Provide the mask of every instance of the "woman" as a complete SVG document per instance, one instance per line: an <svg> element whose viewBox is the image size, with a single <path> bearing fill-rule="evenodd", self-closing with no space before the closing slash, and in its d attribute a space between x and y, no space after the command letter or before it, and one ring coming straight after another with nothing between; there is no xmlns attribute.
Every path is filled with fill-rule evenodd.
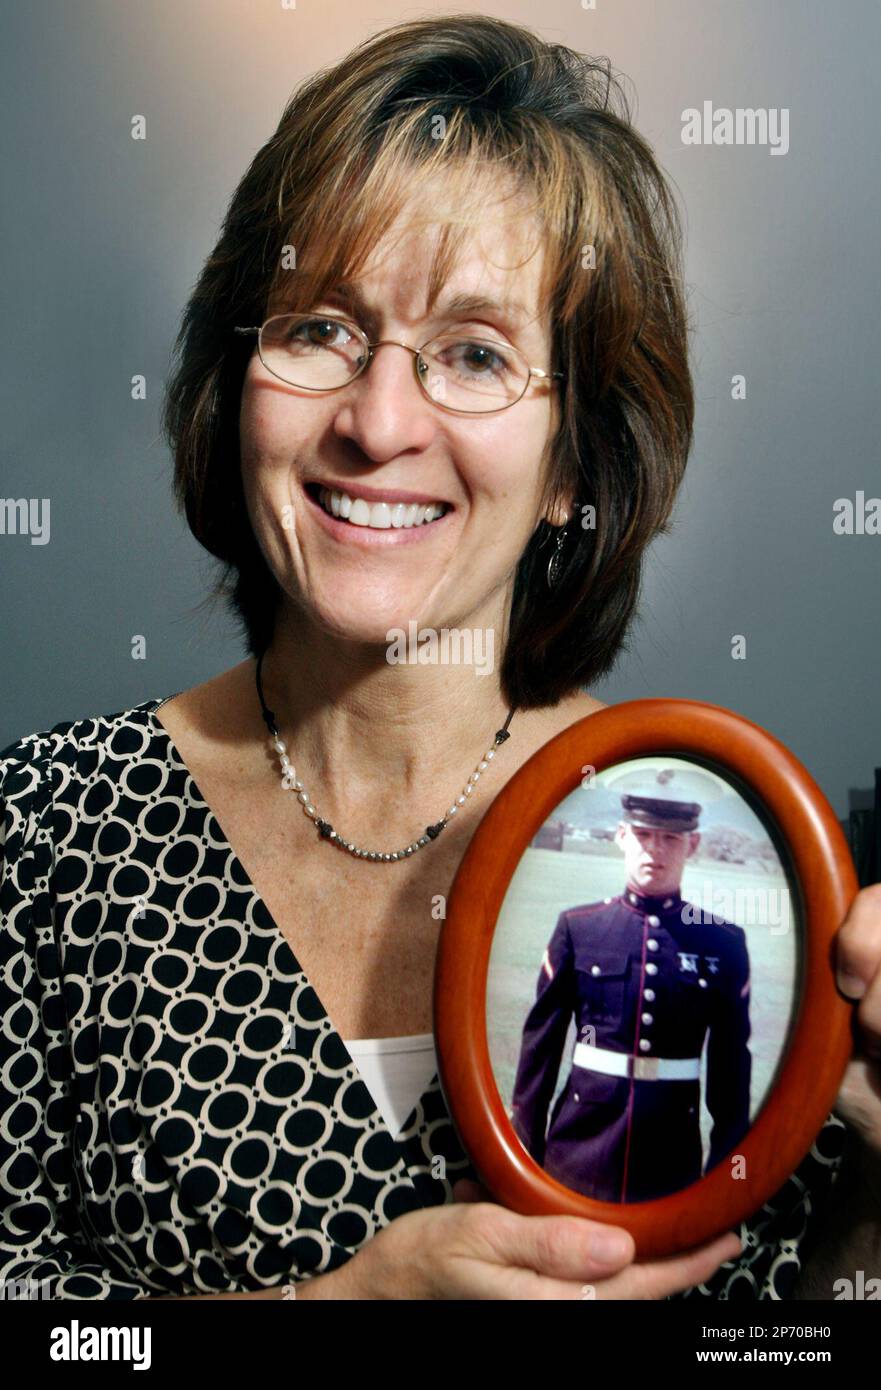
<svg viewBox="0 0 881 1390"><path fill-rule="evenodd" d="M584 1297L658 1298L686 1290L722 1297L738 1280L757 1296L775 1296L799 1266L792 1237L836 1167L845 1126L832 1117L790 1191L734 1233L676 1260L638 1264L629 1235L574 1218L522 1218L484 1200L448 1121L431 1056L431 988L438 910L481 814L516 769L557 732L601 707L583 688L612 666L633 614L645 546L667 523L691 440L692 405L674 204L606 69L496 19L454 16L391 28L303 87L244 177L185 314L166 413L179 497L195 537L225 565L219 588L243 623L249 658L194 690L23 738L3 752L5 988L2 1272L7 1281L47 1282L54 1297ZM391 635L410 626L491 636L501 661L481 679L466 664L394 661ZM841 931L848 964L870 986L860 1021L877 1040L881 928L877 890L865 891ZM861 1060L852 1067L852 1131L864 1192L879 1168L878 1113ZM351 1056L393 1038L412 1050L366 1085Z"/></svg>

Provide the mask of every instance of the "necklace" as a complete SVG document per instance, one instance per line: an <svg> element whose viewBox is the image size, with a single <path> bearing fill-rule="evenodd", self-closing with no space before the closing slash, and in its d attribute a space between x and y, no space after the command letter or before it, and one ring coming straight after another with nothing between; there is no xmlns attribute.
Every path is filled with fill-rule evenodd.
<svg viewBox="0 0 881 1390"><path fill-rule="evenodd" d="M381 862L391 862L405 859L435 840L454 815L472 794L481 774L486 771L498 747L510 737L508 726L513 716L514 706L510 710L502 728L496 732L493 744L485 753L468 780L461 794L437 823L427 826L424 834L400 850L385 852L368 850L346 840L327 822L320 818L303 784L289 758L286 745L280 736L274 716L265 703L261 678L261 671L264 653L260 654L256 667L256 681L263 719L270 733L270 745L279 756L282 770L281 783L284 790L295 790L306 815L314 820L320 837L333 843L356 857Z"/></svg>

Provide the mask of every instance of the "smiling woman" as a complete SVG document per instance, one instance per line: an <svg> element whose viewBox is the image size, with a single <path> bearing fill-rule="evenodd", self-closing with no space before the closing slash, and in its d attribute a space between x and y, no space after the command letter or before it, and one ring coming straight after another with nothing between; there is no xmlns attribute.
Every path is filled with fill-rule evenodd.
<svg viewBox="0 0 881 1390"><path fill-rule="evenodd" d="M52 1279L55 1297L281 1297L294 1285L298 1297L579 1298L588 1279L601 1297L659 1297L689 1288L720 1297L738 1277L758 1296L776 1296L787 1220L759 1212L748 1258L732 1234L675 1261L636 1266L630 1236L582 1219L520 1216L474 1198L473 1177L438 1088L431 1030L432 969L445 896L484 809L513 773L555 734L601 707L585 688L613 666L635 611L645 548L667 525L691 443L693 409L676 208L649 147L635 130L611 68L498 19L451 14L389 28L299 87L234 193L221 233L185 309L164 415L179 502L195 538L221 565L215 590L243 626L247 658L201 686L27 736L4 751L3 945L8 959L5 1055L3 1279ZM415 630L487 632L501 655L493 669L388 661L389 633ZM787 1202L790 1216L835 1167L839 1125L830 1120L825 1147Z"/></svg>
<svg viewBox="0 0 881 1390"><path fill-rule="evenodd" d="M474 591L510 577L503 607L509 628L502 679L504 697L521 709L552 706L610 669L632 617L645 546L667 524L690 446L693 404L681 286L678 213L649 147L633 128L610 67L491 19L457 17L397 26L301 87L235 193L218 243L185 313L179 341L180 363L169 390L165 424L177 459L176 489L195 535L226 567L217 585L243 623L249 652L255 656L278 637L277 616L286 596L277 566L294 567L299 588L313 557L339 582L339 565L362 581L359 556L330 545L297 554L290 533L316 516L300 486L306 480L353 494L354 483L395 494L419 486L451 507L455 522L432 534L447 559L456 551L459 582L473 553L496 555L474 574ZM290 509L270 555L258 526L242 527L242 509L264 501ZM511 379L487 401L484 362L475 339L511 356ZM556 591L543 584L551 539L562 541ZM576 501L593 508L594 525L554 529L572 515ZM460 346L421 360L416 351L450 333ZM399 577L409 614L421 607L409 572ZM321 344L320 355L290 357L290 339ZM458 387L451 410L449 377L464 370L480 379ZM258 352L237 329L263 324ZM415 378L439 409L427 410L407 376ZM331 325L321 314L343 317L347 327Z"/></svg>

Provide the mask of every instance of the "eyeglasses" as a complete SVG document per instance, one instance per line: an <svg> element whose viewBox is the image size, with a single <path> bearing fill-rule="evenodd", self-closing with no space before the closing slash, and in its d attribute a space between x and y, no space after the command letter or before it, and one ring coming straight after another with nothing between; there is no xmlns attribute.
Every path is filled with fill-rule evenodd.
<svg viewBox="0 0 881 1390"><path fill-rule="evenodd" d="M416 378L425 395L442 409L472 413L492 413L511 407L523 397L532 379L564 380L564 374L531 367L521 352L506 343L473 337L459 332L440 334L417 349L394 339L370 343L361 328L338 316L285 314L271 317L260 327L235 327L236 334L258 334L258 353L265 368L281 380L300 389L319 393L340 390L366 370L380 344L399 345L413 354Z"/></svg>

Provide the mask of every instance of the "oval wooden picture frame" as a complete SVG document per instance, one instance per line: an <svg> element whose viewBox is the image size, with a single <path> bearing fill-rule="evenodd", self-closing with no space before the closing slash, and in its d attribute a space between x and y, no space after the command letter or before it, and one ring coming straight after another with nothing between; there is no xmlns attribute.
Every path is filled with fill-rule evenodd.
<svg viewBox="0 0 881 1390"><path fill-rule="evenodd" d="M537 751L494 799L476 831L454 879L439 940L434 990L434 1024L440 1081L455 1127L481 1181L496 1200L521 1214L574 1214L622 1226L633 1234L639 1259L660 1257L700 1245L755 1213L798 1167L832 1108L852 1047L851 1006L836 990L831 943L859 886L846 839L825 796L802 764L770 732L725 708L690 700L644 699L606 708L575 723ZM594 1200L561 1184L542 1169L521 1144L510 1123L494 1077L487 1040L486 997L490 953L500 911L512 877L532 839L557 806L580 785L585 765L602 771L629 760L653 756L690 759L709 768L759 804L783 843L800 901L799 1002L772 1088L736 1151L743 1156L746 1176L735 1181L724 1159L689 1187L655 1200L617 1203Z"/></svg>

